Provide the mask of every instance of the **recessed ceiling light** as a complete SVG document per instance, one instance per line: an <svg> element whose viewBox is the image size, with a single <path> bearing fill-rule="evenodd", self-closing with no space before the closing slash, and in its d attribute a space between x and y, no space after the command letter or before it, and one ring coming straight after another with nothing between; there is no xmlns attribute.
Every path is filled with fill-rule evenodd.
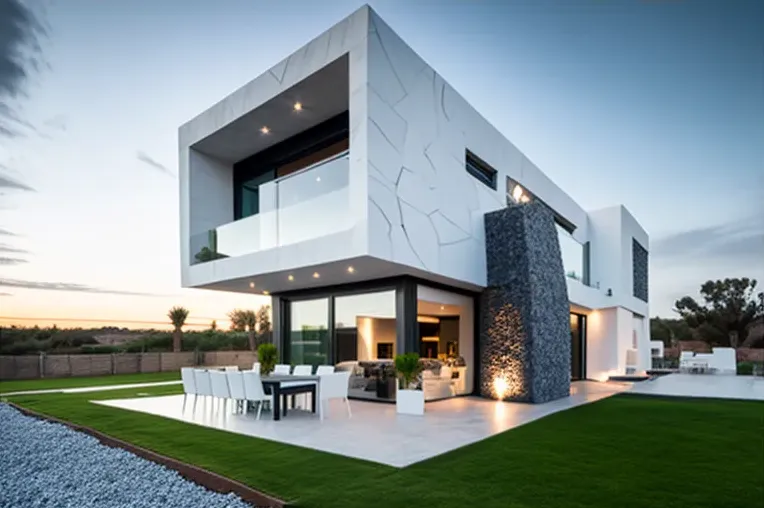
<svg viewBox="0 0 764 508"><path fill-rule="evenodd" d="M265 135L269 134L270 133L270 129L266 126L263 126L260 128L260 132Z"/></svg>
<svg viewBox="0 0 764 508"><path fill-rule="evenodd" d="M317 278L316 279L320 277L320 274L318 272L314 272L313 274L313 278Z"/></svg>
<svg viewBox="0 0 764 508"><path fill-rule="evenodd" d="M289 276L288 274L288 279L289 281L293 281L294 280L294 276L290 274Z"/></svg>
<svg viewBox="0 0 764 508"><path fill-rule="evenodd" d="M445 308L442 304L440 307L440 310L444 310Z"/></svg>
<svg viewBox="0 0 764 508"><path fill-rule="evenodd" d="M319 182L321 181L321 179L319 175L317 178L316 176L316 181Z"/></svg>
<svg viewBox="0 0 764 508"><path fill-rule="evenodd" d="M255 287L255 283L254 282L250 282L249 285L250 288L254 288Z"/></svg>
<svg viewBox="0 0 764 508"><path fill-rule="evenodd" d="M347 270L349 274L350 273L354 273L355 270L353 266L348 266Z"/></svg>
<svg viewBox="0 0 764 508"><path fill-rule="evenodd" d="M293 107L295 111L301 111L303 107L301 103L296 101Z"/></svg>
<svg viewBox="0 0 764 508"><path fill-rule="evenodd" d="M264 295L268 295L270 294L269 291L265 290L263 290L262 294Z"/></svg>

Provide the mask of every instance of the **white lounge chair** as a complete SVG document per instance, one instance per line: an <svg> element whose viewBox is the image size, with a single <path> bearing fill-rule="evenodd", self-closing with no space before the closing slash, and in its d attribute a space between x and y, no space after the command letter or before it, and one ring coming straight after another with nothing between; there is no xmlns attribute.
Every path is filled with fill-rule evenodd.
<svg viewBox="0 0 764 508"><path fill-rule="evenodd" d="M213 398L222 400L223 410L225 413L227 400L232 397L231 395L227 379L227 373L222 371L210 371L209 373L211 384ZM220 401L217 406L220 407Z"/></svg>
<svg viewBox="0 0 764 508"><path fill-rule="evenodd" d="M298 376L311 375L312 375L312 366L310 365L296 365L293 370L292 375Z"/></svg>
<svg viewBox="0 0 764 508"><path fill-rule="evenodd" d="M352 415L350 405L348 399L348 391L350 371L341 372L321 375L318 388L319 410L320 419L323 420L324 414L324 401L328 402L332 399L343 399L346 405L349 419Z"/></svg>
<svg viewBox="0 0 764 508"><path fill-rule="evenodd" d="M246 371L242 373L243 377L246 401L257 403L257 408L256 419L259 420L263 404L272 400L272 396L266 394L261 379L260 374L252 371Z"/></svg>
<svg viewBox="0 0 764 508"><path fill-rule="evenodd" d="M261 372L261 364L258 362L254 362L253 364L252 371L257 373L260 374Z"/></svg>
<svg viewBox="0 0 764 508"><path fill-rule="evenodd" d="M194 395L194 400L193 409L195 410L196 403L197 397L197 391L196 382L194 374L194 369L190 367L181 368L181 375L183 388L184 392L184 396L182 408L182 411L185 411L186 400L188 395Z"/></svg>
<svg viewBox="0 0 764 508"><path fill-rule="evenodd" d="M224 369L225 372L238 372L239 370L238 366L225 366Z"/></svg>

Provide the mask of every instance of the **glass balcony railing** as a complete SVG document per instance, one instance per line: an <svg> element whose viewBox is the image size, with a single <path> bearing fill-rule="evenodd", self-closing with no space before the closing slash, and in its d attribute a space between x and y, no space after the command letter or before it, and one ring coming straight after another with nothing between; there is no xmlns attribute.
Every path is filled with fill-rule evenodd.
<svg viewBox="0 0 764 508"><path fill-rule="evenodd" d="M350 229L355 222L349 209L349 164L348 151L315 165L260 186L260 213L218 227L200 234L192 235L190 245L192 254L191 265L227 257L233 257L298 243Z"/></svg>
<svg viewBox="0 0 764 508"><path fill-rule="evenodd" d="M567 277L586 285L590 285L588 273L588 249L583 245L577 241L563 228L558 224L556 224L564 269Z"/></svg>

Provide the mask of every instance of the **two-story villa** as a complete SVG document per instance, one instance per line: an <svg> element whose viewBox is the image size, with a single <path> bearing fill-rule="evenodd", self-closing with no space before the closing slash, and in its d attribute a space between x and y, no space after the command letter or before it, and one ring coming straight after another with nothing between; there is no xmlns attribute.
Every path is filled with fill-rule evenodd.
<svg viewBox="0 0 764 508"><path fill-rule="evenodd" d="M409 350L430 358L448 358L455 366L449 395L478 394L504 399L540 402L568 395L571 380L596 379L647 369L649 358L648 293L648 235L623 206L586 212L479 114L366 5L179 129L181 258L182 286L271 296L275 339L284 363L345 364L385 360ZM360 395L374 391L362 382L352 387Z"/></svg>

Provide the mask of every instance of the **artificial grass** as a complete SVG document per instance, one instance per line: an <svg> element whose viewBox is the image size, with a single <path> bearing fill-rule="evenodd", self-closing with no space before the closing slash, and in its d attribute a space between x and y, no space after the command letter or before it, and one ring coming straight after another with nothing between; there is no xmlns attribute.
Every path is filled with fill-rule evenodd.
<svg viewBox="0 0 764 508"><path fill-rule="evenodd" d="M72 388L140 383L180 380L180 374L178 370L171 372L129 374L89 377L49 378L29 380L0 381L0 394L22 391L41 390Z"/></svg>
<svg viewBox="0 0 764 508"><path fill-rule="evenodd" d="M86 394L21 396L10 399L30 409L89 426L172 457L202 466L304 507L352 507L374 505L390 507L437 506L444 508L469 506L522 508L539 506L562 507L764 507L764 403L757 402L662 398L621 395L559 413L466 447L402 469L200 427L154 416L90 404L86 400L131 397L143 389ZM151 394L180 393L180 387L153 387Z"/></svg>

